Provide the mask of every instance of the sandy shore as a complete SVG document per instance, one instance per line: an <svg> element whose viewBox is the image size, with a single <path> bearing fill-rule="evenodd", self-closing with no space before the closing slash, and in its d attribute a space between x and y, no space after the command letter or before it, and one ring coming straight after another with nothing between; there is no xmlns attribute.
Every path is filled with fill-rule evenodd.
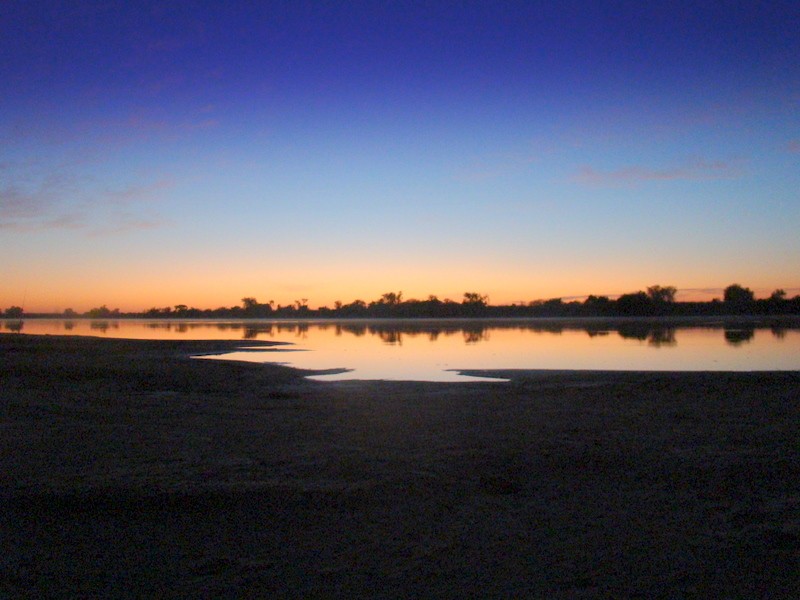
<svg viewBox="0 0 800 600"><path fill-rule="evenodd" d="M711 597L800 598L800 373L739 374L667 373L504 372L511 382L449 384L365 382L317 383L283 367L193 360L188 354L222 350L239 344L223 342L159 342L0 334L1 519L0 597L80 596L411 597L474 598Z"/></svg>

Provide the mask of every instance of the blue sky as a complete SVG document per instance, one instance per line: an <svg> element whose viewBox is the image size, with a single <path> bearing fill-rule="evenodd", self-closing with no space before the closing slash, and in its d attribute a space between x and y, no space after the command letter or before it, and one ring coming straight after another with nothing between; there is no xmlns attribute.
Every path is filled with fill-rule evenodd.
<svg viewBox="0 0 800 600"><path fill-rule="evenodd" d="M796 291L800 283L800 7L795 3L720 2L716 3L566 2L322 2L224 3L11 2L0 3L0 236L6 259L0 263L0 307L26 302L26 310L86 309L103 303L129 310L182 303L207 307L236 304L243 295L284 303L307 297L312 306L377 297L387 290L403 290L406 297L460 297L465 290L481 291L497 303L560 296L634 291L656 283L686 289L716 289L737 281L766 294L777 286Z"/></svg>

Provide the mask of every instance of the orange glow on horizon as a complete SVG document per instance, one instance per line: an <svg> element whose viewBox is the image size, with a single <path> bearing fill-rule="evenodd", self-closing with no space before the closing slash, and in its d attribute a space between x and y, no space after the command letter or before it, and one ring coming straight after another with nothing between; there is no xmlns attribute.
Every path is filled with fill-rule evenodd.
<svg viewBox="0 0 800 600"><path fill-rule="evenodd" d="M38 294L27 292L27 298L12 296L6 292L4 304L0 304L0 310L13 306L21 306L29 313L60 313L69 308L81 313L102 305L125 312L142 312L152 308L174 307L179 304L185 304L191 308L206 309L240 306L242 297L255 297L261 304L273 300L276 305L287 306L305 300L311 310L322 307L333 308L337 300L347 304L360 299L368 303L378 300L386 292L403 292L403 300L426 300L432 294L442 301L449 300L460 303L465 292L473 291L487 295L491 305L527 304L536 301L560 298L565 302L577 301L582 302L590 294L609 297L613 299L622 294L646 290L646 286L608 293L564 294L552 288L539 288L531 293L517 292L495 293L480 287L464 287L464 292L439 293L434 292L408 293L402 287L388 288L353 288L341 293L329 291L321 295L303 291L293 294L277 295L250 290L232 294L225 291L198 291L192 294L151 290L140 287L135 290L95 289L63 293L46 300ZM707 302L715 299L722 300L723 288L703 289L679 289L675 299L679 302ZM767 298L776 288L786 289L788 298L800 294L800 287L775 287L753 289L757 298Z"/></svg>
<svg viewBox="0 0 800 600"><path fill-rule="evenodd" d="M243 297L254 297L261 303L273 302L285 306L306 299L310 308L333 307L336 301L348 304L358 299L369 302L379 299L384 292L403 292L403 299L426 299L431 295L461 303L465 291L489 295L491 305L516 304L555 298L583 300L588 294L614 296L646 289L650 285L673 285L678 288L678 301L708 301L722 297L722 289L731 283L739 283L753 289L758 297L766 297L777 288L784 288L790 297L800 293L800 287L773 282L779 279L772 276L753 282L744 277L710 286L697 274L691 279L650 276L638 272L613 276L602 270L593 271L590 265L577 270L539 269L533 272L515 265L493 270L489 265L453 265L422 270L406 264L361 265L357 268L326 269L316 265L267 269L249 264L226 266L224 261L187 261L169 268L137 265L128 269L109 268L99 273L44 269L7 280L0 294L0 309L16 305L31 313L61 312L69 308L81 313L102 305L125 312L137 312L181 304L200 309L239 306Z"/></svg>

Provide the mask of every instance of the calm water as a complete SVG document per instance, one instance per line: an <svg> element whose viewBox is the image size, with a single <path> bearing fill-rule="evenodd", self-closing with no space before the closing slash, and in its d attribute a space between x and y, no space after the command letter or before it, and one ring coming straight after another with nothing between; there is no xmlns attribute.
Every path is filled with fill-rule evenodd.
<svg viewBox="0 0 800 600"><path fill-rule="evenodd" d="M34 334L79 335L144 339L213 339L242 340L242 351L207 358L279 363L304 369L342 371L313 378L322 380L369 379L464 381L474 378L459 375L455 370L497 369L640 370L735 370L739 371L800 370L800 319L777 321L688 319L683 321L541 320L471 321L456 320L364 321L219 321L61 320L30 319L22 321L0 320L0 331L17 331ZM267 350L246 350L251 340L291 343Z"/></svg>

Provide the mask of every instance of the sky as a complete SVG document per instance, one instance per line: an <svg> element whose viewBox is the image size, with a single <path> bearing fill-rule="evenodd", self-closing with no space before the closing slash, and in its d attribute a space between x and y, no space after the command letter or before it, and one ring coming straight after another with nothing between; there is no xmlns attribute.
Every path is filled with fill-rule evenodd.
<svg viewBox="0 0 800 600"><path fill-rule="evenodd" d="M655 284L676 286L682 298L709 299L734 282L767 296L776 287L800 294L800 2L500 2L126 2L3 0L0 10L0 306L21 305L29 312L84 310L103 304L129 311L182 304L204 308L236 305L244 295L285 305L304 298L314 307L402 291L404 298L460 298L467 290L489 295L491 304L636 291Z"/></svg>

